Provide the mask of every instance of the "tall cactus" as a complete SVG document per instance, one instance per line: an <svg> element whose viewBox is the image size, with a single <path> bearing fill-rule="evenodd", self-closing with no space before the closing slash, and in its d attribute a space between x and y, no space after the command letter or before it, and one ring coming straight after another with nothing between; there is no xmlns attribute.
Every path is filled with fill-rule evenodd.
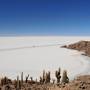
<svg viewBox="0 0 90 90"><path fill-rule="evenodd" d="M43 79L40 75L40 84L43 84Z"/></svg>
<svg viewBox="0 0 90 90"><path fill-rule="evenodd" d="M19 81L19 76L17 76L17 81L16 90L19 90L20 89L19 84L20 84Z"/></svg>
<svg viewBox="0 0 90 90"><path fill-rule="evenodd" d="M43 83L45 83L45 70L43 70L43 77L42 80L43 78Z"/></svg>
<svg viewBox="0 0 90 90"><path fill-rule="evenodd" d="M49 70L46 74L46 83L50 83L50 79L51 79L50 75L50 71Z"/></svg>
<svg viewBox="0 0 90 90"><path fill-rule="evenodd" d="M48 73L48 82L50 83L51 78L50 74L51 76L50 70Z"/></svg>
<svg viewBox="0 0 90 90"><path fill-rule="evenodd" d="M57 83L60 83L61 76L60 75L60 71L61 73L60 67L55 73L55 75L57 79Z"/></svg>
<svg viewBox="0 0 90 90"><path fill-rule="evenodd" d="M5 75L5 77L1 79L1 84L2 86L8 84L8 79Z"/></svg>
<svg viewBox="0 0 90 90"><path fill-rule="evenodd" d="M21 85L23 85L23 71L21 74Z"/></svg>
<svg viewBox="0 0 90 90"><path fill-rule="evenodd" d="M30 77L31 81L32 83L33 81L33 77Z"/></svg>
<svg viewBox="0 0 90 90"><path fill-rule="evenodd" d="M45 70L43 70L43 75L44 76L40 77L40 83L44 83L42 84L46 83L50 83L50 78L51 80L50 75L50 70L49 72L45 72Z"/></svg>
<svg viewBox="0 0 90 90"><path fill-rule="evenodd" d="M68 83L69 81L69 79L67 75L67 71L65 70L64 69L62 79L62 83Z"/></svg>
<svg viewBox="0 0 90 90"><path fill-rule="evenodd" d="M26 75L26 84L28 81L29 75L29 73L27 77Z"/></svg>

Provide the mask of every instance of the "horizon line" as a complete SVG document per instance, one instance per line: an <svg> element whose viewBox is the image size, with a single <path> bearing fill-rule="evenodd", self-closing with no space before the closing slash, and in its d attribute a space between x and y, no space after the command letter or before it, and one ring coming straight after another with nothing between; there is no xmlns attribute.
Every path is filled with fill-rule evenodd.
<svg viewBox="0 0 90 90"><path fill-rule="evenodd" d="M38 36L42 37L46 37L44 36L48 37L46 36L53 37L51 36L56 37L61 37L59 36L64 37L78 37L76 36L80 37L84 36L85 37L90 37L90 35L78 35L80 34L74 35L76 34L73 35L69 34L71 35L67 34L66 35L64 34L61 35L57 34L59 35L55 34L57 35L51 34L35 34L37 35L33 34L32 35L30 34L24 34L26 35L22 34L0 34L0 37L40 37Z"/></svg>

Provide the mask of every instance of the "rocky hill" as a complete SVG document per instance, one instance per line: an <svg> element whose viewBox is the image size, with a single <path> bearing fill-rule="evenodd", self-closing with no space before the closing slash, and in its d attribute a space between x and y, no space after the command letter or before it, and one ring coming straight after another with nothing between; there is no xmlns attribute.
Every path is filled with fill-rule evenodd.
<svg viewBox="0 0 90 90"><path fill-rule="evenodd" d="M84 55L90 56L90 41L80 41L78 42L73 44L62 46L62 47L70 49L79 50L77 51L82 51L86 54Z"/></svg>

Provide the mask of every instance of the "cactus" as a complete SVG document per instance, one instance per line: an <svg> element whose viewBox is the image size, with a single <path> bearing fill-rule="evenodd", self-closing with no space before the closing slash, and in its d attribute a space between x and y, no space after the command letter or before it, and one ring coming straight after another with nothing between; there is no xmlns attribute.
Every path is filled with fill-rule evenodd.
<svg viewBox="0 0 90 90"><path fill-rule="evenodd" d="M50 70L49 72L45 72L45 70L43 70L43 75L44 76L40 77L40 83L44 83L42 84L46 83L50 83L50 78L51 80L50 75Z"/></svg>
<svg viewBox="0 0 90 90"><path fill-rule="evenodd" d="M8 79L9 78L5 77L1 79L1 84L2 86L8 84Z"/></svg>
<svg viewBox="0 0 90 90"><path fill-rule="evenodd" d="M65 70L64 69L62 79L62 83L64 83L64 84L69 82L69 79L67 75L67 71Z"/></svg>
<svg viewBox="0 0 90 90"><path fill-rule="evenodd" d="M50 70L47 74L46 72L46 83L50 83L50 78L51 80L50 75Z"/></svg>
<svg viewBox="0 0 90 90"><path fill-rule="evenodd" d="M57 83L60 83L60 77L61 79L60 72L61 71L59 67L58 71L55 72L55 75L57 79Z"/></svg>
<svg viewBox="0 0 90 90"><path fill-rule="evenodd" d="M42 80L43 78L43 83L45 83L45 70L43 70L43 77Z"/></svg>
<svg viewBox="0 0 90 90"><path fill-rule="evenodd" d="M33 81L33 77L30 77L31 81L32 83Z"/></svg>
<svg viewBox="0 0 90 90"><path fill-rule="evenodd" d="M21 74L21 85L23 85L23 71Z"/></svg>
<svg viewBox="0 0 90 90"><path fill-rule="evenodd" d="M43 82L43 79L40 75L40 84L44 83Z"/></svg>
<svg viewBox="0 0 90 90"><path fill-rule="evenodd" d="M20 84L19 81L19 76L17 76L17 81L16 90L19 90L20 89L19 84Z"/></svg>
<svg viewBox="0 0 90 90"><path fill-rule="evenodd" d="M25 81L27 84L29 76L29 73L27 77L26 75L26 79Z"/></svg>

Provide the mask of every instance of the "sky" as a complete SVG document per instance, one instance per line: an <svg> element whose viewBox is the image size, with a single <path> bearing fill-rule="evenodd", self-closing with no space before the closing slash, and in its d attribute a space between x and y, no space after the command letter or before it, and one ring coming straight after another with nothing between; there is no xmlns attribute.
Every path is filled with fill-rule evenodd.
<svg viewBox="0 0 90 90"><path fill-rule="evenodd" d="M0 35L83 35L85 36L90 35L90 0L0 0Z"/></svg>

